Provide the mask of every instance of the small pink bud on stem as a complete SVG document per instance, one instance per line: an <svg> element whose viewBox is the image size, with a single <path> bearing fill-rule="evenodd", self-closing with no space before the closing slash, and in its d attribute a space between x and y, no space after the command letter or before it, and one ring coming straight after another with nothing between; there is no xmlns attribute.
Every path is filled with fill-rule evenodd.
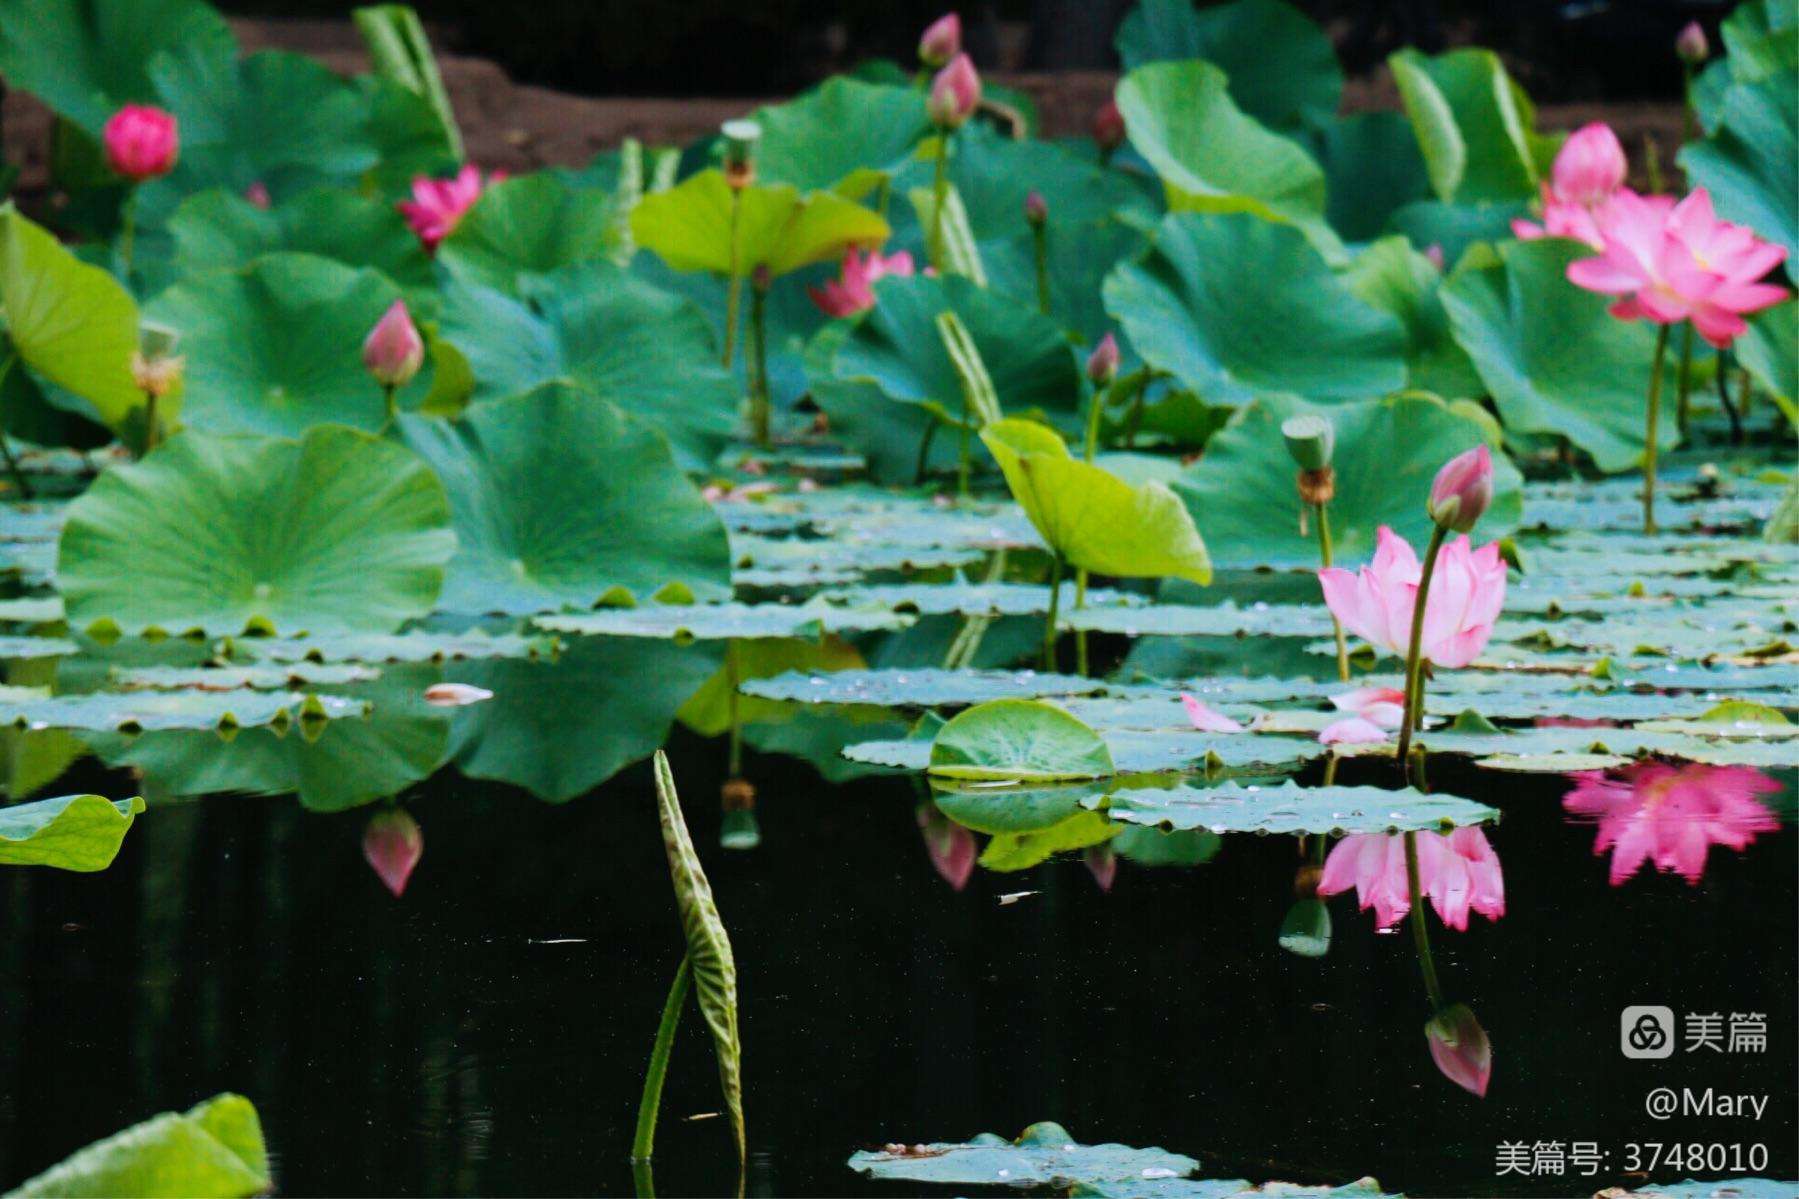
<svg viewBox="0 0 1799 1199"><path fill-rule="evenodd" d="M1452 459L1441 468L1433 482L1427 503L1427 511L1435 523L1450 532L1467 533L1472 529L1491 504L1493 496L1493 466L1490 449L1483 444Z"/></svg>
<svg viewBox="0 0 1799 1199"><path fill-rule="evenodd" d="M174 115L156 106L131 104L121 107L104 125L102 140L108 165L118 174L136 183L166 175L176 164L179 153L178 123Z"/></svg>
<svg viewBox="0 0 1799 1199"><path fill-rule="evenodd" d="M950 12L933 21L922 34L918 47L919 60L927 67L939 69L961 53L962 31L958 13Z"/></svg>
<svg viewBox="0 0 1799 1199"><path fill-rule="evenodd" d="M1115 377L1121 361L1121 353L1115 338L1111 332L1106 332L1096 345L1086 361L1086 372L1089 379L1097 388L1109 385Z"/></svg>
<svg viewBox="0 0 1799 1199"><path fill-rule="evenodd" d="M943 130L958 130L975 112L980 102L982 92L981 81L972 61L966 53L959 53L934 76L927 99L927 113L934 125Z"/></svg>

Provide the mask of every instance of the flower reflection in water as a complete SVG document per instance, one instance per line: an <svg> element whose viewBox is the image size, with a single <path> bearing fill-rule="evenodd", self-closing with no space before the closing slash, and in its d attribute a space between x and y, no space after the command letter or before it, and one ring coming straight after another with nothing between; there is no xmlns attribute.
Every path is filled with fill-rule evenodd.
<svg viewBox="0 0 1799 1199"><path fill-rule="evenodd" d="M1446 835L1430 832L1415 833L1419 863L1420 891L1429 898L1443 922L1458 931L1467 929L1470 909L1494 920L1505 914L1504 883L1499 860L1480 828L1467 827ZM1394 925L1408 912L1410 900L1403 834L1358 834L1345 837L1330 850L1316 892L1323 897L1355 889L1361 908L1375 907L1378 925L1384 929Z"/></svg>
<svg viewBox="0 0 1799 1199"><path fill-rule="evenodd" d="M925 802L918 805L916 812L917 821L932 865L940 877L958 892L964 889L972 873L978 853L978 847L972 832L947 818L934 803Z"/></svg>
<svg viewBox="0 0 1799 1199"><path fill-rule="evenodd" d="M1651 858L1660 870L1677 872L1696 885L1704 871L1709 847L1715 844L1742 851L1758 834L1778 829L1778 818L1757 796L1782 790L1778 781L1751 767L1645 762L1614 773L1586 772L1570 775L1577 785L1562 800L1566 812L1598 821L1595 855L1611 850L1610 883L1620 885Z"/></svg>

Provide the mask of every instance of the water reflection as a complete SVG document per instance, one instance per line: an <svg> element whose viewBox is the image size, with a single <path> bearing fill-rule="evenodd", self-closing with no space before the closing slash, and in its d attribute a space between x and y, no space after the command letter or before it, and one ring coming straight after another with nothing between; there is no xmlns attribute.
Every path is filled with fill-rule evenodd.
<svg viewBox="0 0 1799 1199"><path fill-rule="evenodd" d="M1494 921L1505 914L1504 878L1499 860L1480 827L1460 828L1446 835L1427 831L1414 833L1421 889L1446 925L1459 931L1467 929L1470 909ZM1379 928L1392 928L1411 908L1404 834L1363 834L1344 837L1329 852L1316 892L1326 897L1354 890L1362 911L1374 907Z"/></svg>
<svg viewBox="0 0 1799 1199"><path fill-rule="evenodd" d="M1709 848L1715 844L1740 852L1760 834L1774 831L1780 824L1773 811L1757 797L1782 791L1781 783L1753 767L1643 762L1612 773L1586 772L1570 776L1577 784L1562 800L1566 812L1598 822L1595 855L1611 850L1610 883L1619 886L1649 860L1660 870L1679 873L1695 885L1705 872Z"/></svg>

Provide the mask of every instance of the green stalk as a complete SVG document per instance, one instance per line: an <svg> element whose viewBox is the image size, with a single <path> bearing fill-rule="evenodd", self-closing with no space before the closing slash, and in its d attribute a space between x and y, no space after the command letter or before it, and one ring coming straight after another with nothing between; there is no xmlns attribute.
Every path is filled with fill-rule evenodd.
<svg viewBox="0 0 1799 1199"><path fill-rule="evenodd" d="M381 432L385 433L393 427L397 419L396 387L392 384L384 384L383 389L384 393L385 415ZM155 441L154 416L155 397L151 395L150 400L151 428L147 436L147 446L153 446Z"/></svg>
<svg viewBox="0 0 1799 1199"><path fill-rule="evenodd" d="M121 221L118 239L118 257L122 281L128 291L134 291L131 280L135 235L137 190L135 184L127 194L121 208Z"/></svg>
<svg viewBox="0 0 1799 1199"><path fill-rule="evenodd" d="M1111 395L1112 386L1102 387L1095 386L1091 397L1087 417L1083 449L1083 460L1091 463L1096 456L1103 411Z"/></svg>
<svg viewBox="0 0 1799 1199"><path fill-rule="evenodd" d="M1077 655L1077 672L1084 677L1090 674L1087 637L1087 629L1079 628L1075 631ZM1088 579L1088 572L1086 568L1077 568L1074 609L1078 612L1084 608Z"/></svg>
<svg viewBox="0 0 1799 1199"><path fill-rule="evenodd" d="M1047 238L1046 221L1032 222L1034 249L1036 286L1039 311L1045 315L1050 315L1051 309L1047 256Z"/></svg>
<svg viewBox="0 0 1799 1199"><path fill-rule="evenodd" d="M30 485L19 464L3 428L0 426L0 457L4 458L6 467L22 499L31 499L33 494ZM8 355L4 362L0 364L0 384L4 383L19 358L16 353Z"/></svg>
<svg viewBox="0 0 1799 1199"><path fill-rule="evenodd" d="M1063 569L1063 559L1059 553L1052 555L1051 568L1049 579L1050 594L1045 626L1042 656L1043 670L1054 673L1057 669L1056 654L1059 614L1059 590Z"/></svg>
<svg viewBox="0 0 1799 1199"><path fill-rule="evenodd" d="M1409 783L1411 773L1410 752L1413 732L1421 717L1423 689L1421 651L1422 637L1428 594L1439 552L1447 532L1443 525L1434 525L1421 568L1421 574L1414 606L1407 659L1404 715L1399 735L1397 754L1404 775Z"/></svg>
<svg viewBox="0 0 1799 1199"><path fill-rule="evenodd" d="M144 454L148 455L160 442L160 432L157 411L157 394L152 391L146 391Z"/></svg>
<svg viewBox="0 0 1799 1199"><path fill-rule="evenodd" d="M752 289L751 316L751 334L753 341L753 356L751 375L751 419L753 435L757 445L765 447L770 444L771 430L771 405L767 377L765 305L767 288L755 285Z"/></svg>
<svg viewBox="0 0 1799 1199"><path fill-rule="evenodd" d="M730 223L730 270L728 283L726 321L722 365L729 369L734 361L735 344L741 301L742 278L741 265L738 259L738 228L741 205L740 190L732 188Z"/></svg>
<svg viewBox="0 0 1799 1199"><path fill-rule="evenodd" d="M685 955L671 985L660 1020L643 1088L631 1155L633 1162L648 1163L652 1156L661 1096L673 1042L691 982L691 963Z"/></svg>
<svg viewBox="0 0 1799 1199"><path fill-rule="evenodd" d="M1691 321L1682 324L1682 342L1678 374L1677 427L1683 441L1688 437L1690 416L1689 409L1691 356L1692 352L1693 328Z"/></svg>
<svg viewBox="0 0 1799 1199"><path fill-rule="evenodd" d="M1147 389L1152 377L1151 373L1146 370L1142 372L1126 418L1125 443L1127 449L1135 449L1135 441L1143 414Z"/></svg>
<svg viewBox="0 0 1799 1199"><path fill-rule="evenodd" d="M1664 324L1659 326L1653 361L1647 401L1643 504L1644 532L1653 535L1657 530L1654 513L1659 407L1665 352L1669 336L1670 326Z"/></svg>
<svg viewBox="0 0 1799 1199"><path fill-rule="evenodd" d="M959 497L965 500L969 497L969 483L971 471L970 431L973 415L968 395L967 389L963 387L962 406L962 419L959 428L957 491Z"/></svg>
<svg viewBox="0 0 1799 1199"><path fill-rule="evenodd" d="M1719 351L1715 376L1719 401L1728 418L1731 428L1731 444L1742 445L1744 430L1736 405L1732 402L1729 392L1727 366L1731 356L1725 351Z"/></svg>
<svg viewBox="0 0 1799 1199"><path fill-rule="evenodd" d="M940 423L935 417L931 417L921 438L916 461L914 481L916 485L921 485L925 481L929 452Z"/></svg>
<svg viewBox="0 0 1799 1199"><path fill-rule="evenodd" d="M1411 920L1414 942L1430 1004L1433 1012L1439 1011L1446 1006L1434 962L1425 919L1415 832L1408 831L1404 834Z"/></svg>
<svg viewBox="0 0 1799 1199"><path fill-rule="evenodd" d="M738 641L734 639L727 642L725 665L728 688L728 709L730 728L727 778L734 779L741 777L742 741L739 689L741 680Z"/></svg>
<svg viewBox="0 0 1799 1199"><path fill-rule="evenodd" d="M954 134L954 130L944 129L939 132L939 145L933 173L933 202L932 223L927 246L927 259L940 275L944 272L943 253L943 216L947 185L947 163Z"/></svg>
<svg viewBox="0 0 1799 1199"><path fill-rule="evenodd" d="M1751 407L1751 401L1753 397L1753 378L1746 368L1741 370L1738 397L1738 417L1746 425L1750 417Z"/></svg>
<svg viewBox="0 0 1799 1199"><path fill-rule="evenodd" d="M1320 503L1315 505L1322 567L1329 569L1333 563L1333 549L1326 504ZM1333 628L1339 677L1342 682L1349 682L1350 674L1345 633L1336 615L1332 612L1331 619Z"/></svg>

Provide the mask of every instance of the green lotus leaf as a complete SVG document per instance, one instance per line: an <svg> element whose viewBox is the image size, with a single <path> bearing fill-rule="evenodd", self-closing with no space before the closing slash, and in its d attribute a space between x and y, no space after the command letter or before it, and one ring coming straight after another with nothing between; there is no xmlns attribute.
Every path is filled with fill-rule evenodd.
<svg viewBox="0 0 1799 1199"><path fill-rule="evenodd" d="M34 729L55 728L102 732L136 733L180 729L224 732L267 725L285 728L300 718L315 721L361 717L365 706L352 701L287 692L135 691L45 696L19 696L0 699L0 723Z"/></svg>
<svg viewBox="0 0 1799 1199"><path fill-rule="evenodd" d="M1407 332L1407 382L1410 387L1450 398L1479 398L1487 391L1466 352L1454 340L1439 293L1444 278L1425 256L1413 249L1403 236L1384 237L1363 249L1352 262L1345 276L1352 292L1369 305L1395 315Z"/></svg>
<svg viewBox="0 0 1799 1199"><path fill-rule="evenodd" d="M1736 342L1736 350L1742 364L1762 387L1780 403L1790 422L1799 427L1799 300L1790 300L1760 313L1749 322L1749 331Z"/></svg>
<svg viewBox="0 0 1799 1199"><path fill-rule="evenodd" d="M200 60L229 64L237 54L236 42L223 15L201 0L19 0L0 6L0 70L12 88L31 92L94 138L100 137L106 121L123 105L156 99L148 68L160 52L180 48Z"/></svg>
<svg viewBox="0 0 1799 1199"><path fill-rule="evenodd" d="M1000 699L977 705L957 715L940 728L930 746L929 771L934 775L955 779L984 780L1052 780L1102 777L1115 772L1113 760L1103 741L1086 725L1054 705L1034 700Z"/></svg>
<svg viewBox="0 0 1799 1199"><path fill-rule="evenodd" d="M1132 486L1102 468L1073 458L1057 433L1033 422L1007 419L982 429L981 438L999 463L1012 492L1052 550L1072 564L1100 575L1120 577L1182 578L1203 585L1211 581L1212 569L1207 549L1181 501L1166 485L1152 481Z"/></svg>
<svg viewBox="0 0 1799 1199"><path fill-rule="evenodd" d="M1101 780L1033 782L1017 780L1017 785L995 786L993 781L958 782L935 776L931 781L931 795L938 808L953 821L973 831L994 835L1040 832L1055 828L1082 811L1081 800L1091 795L1102 793L1111 783L1109 778Z"/></svg>
<svg viewBox="0 0 1799 1199"><path fill-rule="evenodd" d="M1031 698L1080 695L1104 689L1104 680L1027 671L919 669L839 670L825 673L792 672L765 679L746 679L741 689L744 695L819 704L868 705L887 707L963 707L1002 698Z"/></svg>
<svg viewBox="0 0 1799 1199"><path fill-rule="evenodd" d="M1325 756L1328 750L1311 737L1262 735L1257 733L1207 734L1190 730L1096 729L1120 775L1227 770L1252 770L1258 773L1296 770L1306 762ZM919 773L931 770L930 745L915 740L862 742L845 748L845 756L851 760ZM1707 744L1689 738L1682 744ZM1682 742L1679 738L1668 737L1665 742Z"/></svg>
<svg viewBox="0 0 1799 1199"><path fill-rule="evenodd" d="M0 296L10 348L24 365L86 405L86 412L116 431L124 427L131 412L145 403L131 373L131 361L139 346L139 312L129 293L107 271L82 263L45 230L19 214L9 203L0 207Z"/></svg>
<svg viewBox="0 0 1799 1199"><path fill-rule="evenodd" d="M1129 826L1119 830L1109 845L1116 856L1150 868L1174 866L1187 867L1204 864L1212 860L1222 848L1222 839L1208 830L1185 830L1165 832L1157 827Z"/></svg>
<svg viewBox="0 0 1799 1199"><path fill-rule="evenodd" d="M1288 1199L1401 1199L1383 1192L1375 1179L1366 1178L1338 1186L1322 1185L1317 1186L1271 1181L1258 1184L1239 1179L1190 1179L1163 1178L1077 1184L1070 1194L1075 1199L1271 1199L1276 1195Z"/></svg>
<svg viewBox="0 0 1799 1199"><path fill-rule="evenodd" d="M1533 216L1530 204L1523 199L1491 202L1446 202L1431 198L1406 204L1394 212L1389 219L1390 231L1403 235L1415 246L1441 246L1446 263L1459 264L1465 253L1478 243L1496 243L1511 238L1513 222L1518 218Z"/></svg>
<svg viewBox="0 0 1799 1199"><path fill-rule="evenodd" d="M1282 0L1240 0L1196 10L1191 0L1142 0L1120 25L1114 41L1127 72L1152 62L1204 59L1222 69L1229 81L1230 96L1241 110L1270 127L1285 130L1331 122L1340 103L1344 76L1330 39L1315 23Z"/></svg>
<svg viewBox="0 0 1799 1199"><path fill-rule="evenodd" d="M553 646L549 639L506 633L491 634L479 629L463 633L416 631L399 634L329 634L299 638L245 638L225 642L232 652L255 661L282 664L364 662L439 662L512 658L521 659L548 657Z"/></svg>
<svg viewBox="0 0 1799 1199"><path fill-rule="evenodd" d="M1104 308L1102 289L1105 277L1117 263L1136 256L1147 242L1141 229L1110 217L1078 225L1058 218L1051 219L1044 232L1050 302L1048 314L1064 328L1073 331L1084 345L1093 345L1115 324ZM979 247L992 290L1012 297L1016 302L1034 307L1038 304L1034 236L1027 229L1007 237L982 242ZM1127 359L1119 369L1126 374L1135 365Z"/></svg>
<svg viewBox="0 0 1799 1199"><path fill-rule="evenodd" d="M1347 242L1371 241L1385 232L1396 211L1430 194L1430 184L1413 130L1403 115L1393 112L1362 112L1337 119L1322 127L1310 140L1311 151L1325 172L1327 188L1326 214L1332 228Z"/></svg>
<svg viewBox="0 0 1799 1199"><path fill-rule="evenodd" d="M619 249L621 232L612 197L593 188L577 188L547 172L506 179L488 188L438 247L437 259L454 277L509 293L516 293L521 276L544 275L572 264L614 255Z"/></svg>
<svg viewBox="0 0 1799 1199"><path fill-rule="evenodd" d="M847 642L835 636L795 638L776 637L741 639L728 647L725 665L690 698L679 714L680 722L703 736L717 736L730 730L734 721L744 726L759 723L773 724L791 722L806 709L791 702L760 699L739 694L738 686L747 680L772 677L792 671L826 672L865 667L863 656ZM859 714L874 720L892 721L892 714L880 709L866 708Z"/></svg>
<svg viewBox="0 0 1799 1199"><path fill-rule="evenodd" d="M1488 425L1461 407L1428 396L1403 395L1380 400L1334 405L1326 411L1336 432L1335 494L1328 508L1335 563L1354 567L1373 555L1378 527L1386 525L1421 547L1432 527L1424 502L1436 472L1449 458L1490 440ZM1279 428L1284 419L1312 409L1299 400L1269 396L1243 408L1174 485L1204 536L1217 565L1227 568L1279 567L1312 569L1320 565L1315 518L1301 522L1302 504L1294 483L1295 469ZM1495 499L1473 534L1483 541L1504 535L1519 524L1523 480L1508 458L1494 446Z"/></svg>
<svg viewBox="0 0 1799 1199"><path fill-rule="evenodd" d="M1017 1187L1065 1189L1074 1184L1115 1181L1141 1184L1144 1179L1190 1175L1200 1165L1195 1159L1159 1149L1138 1149L1119 1144L1080 1145L1058 1125L1046 1122L1028 1127L1015 1143L993 1134L982 1134L965 1143L935 1143L902 1147L897 1151L861 1151L849 1158L849 1168L875 1179L952 1186L1007 1185Z"/></svg>
<svg viewBox="0 0 1799 1199"><path fill-rule="evenodd" d="M370 375L361 360L361 344L399 294L393 283L372 268L359 269L308 254L276 253L253 261L246 269L200 274L162 292L147 309L150 318L179 332L187 363L182 421L207 433L257 433L292 437L326 421L375 432L384 425L386 408L382 387ZM401 404L416 402L427 389L422 377L401 394Z"/></svg>
<svg viewBox="0 0 1799 1199"><path fill-rule="evenodd" d="M422 175L440 179L455 174L464 160L459 131L446 125L430 99L395 80L368 73L352 77L366 111L366 137L375 149L378 163L363 175L364 188L380 196L404 194L414 179Z"/></svg>
<svg viewBox="0 0 1799 1199"><path fill-rule="evenodd" d="M1754 81L1734 83L1720 98L1717 130L1704 140L1688 144L1679 153L1679 162L1693 183L1708 188L1721 217L1750 226L1761 236L1787 247L1789 273L1799 255L1799 99L1799 73L1790 68Z"/></svg>
<svg viewBox="0 0 1799 1199"><path fill-rule="evenodd" d="M501 399L556 381L574 384L662 429L684 470L708 468L735 428L738 388L717 361L715 344L707 320L695 305L604 262L587 262L521 281L517 297L468 283L447 286L441 332L463 354L476 377L475 403Z"/></svg>
<svg viewBox="0 0 1799 1199"><path fill-rule="evenodd" d="M1508 433L1560 434L1588 453L1602 472L1617 472L1637 466L1643 455L1646 396L1656 336L1645 322L1623 322L1608 314L1609 299L1569 284L1564 273L1570 261L1592 254L1589 248L1567 239L1548 239L1501 244L1496 262L1463 264L1444 285L1440 293L1457 342L1465 349L1491 394ZM1665 451L1679 442L1673 415L1675 387L1663 387L1663 415L1657 442Z"/></svg>
<svg viewBox="0 0 1799 1199"><path fill-rule="evenodd" d="M1209 829L1215 833L1250 832L1283 834L1386 833L1416 830L1444 831L1497 820L1499 811L1468 799L1442 793L1427 794L1411 788L1396 790L1365 786L1303 787L1291 781L1274 786L1246 785L1230 781L1216 787L1189 786L1170 790L1130 789L1088 802L1093 806L1103 806L1112 820L1173 829Z"/></svg>
<svg viewBox="0 0 1799 1199"><path fill-rule="evenodd" d="M140 463L109 469L71 507L58 550L57 575L71 624L83 628L105 619L128 633L151 629L233 634L250 627L287 631L388 631L431 610L455 545L444 488L425 465L403 448L339 426L318 426L299 439L235 438L188 433L174 437Z"/></svg>
<svg viewBox="0 0 1799 1199"><path fill-rule="evenodd" d="M345 190L319 188L268 209L260 208L241 196L218 190L200 192L183 200L166 223L173 242L173 266L179 278L212 270L241 270L265 254L290 251L331 259L350 267L372 267L411 294L435 287L430 258L391 202Z"/></svg>
<svg viewBox="0 0 1799 1199"><path fill-rule="evenodd" d="M818 543L802 539L770 540L741 534L731 540L735 566L733 578L740 583L755 577L756 585L794 587L853 581L865 572L908 571L976 565L985 559L985 553L979 548L940 548L855 544L851 539L831 545L829 558L821 558Z"/></svg>
<svg viewBox="0 0 1799 1199"><path fill-rule="evenodd" d="M476 406L454 423L423 417L403 417L400 437L436 472L448 494L458 541L437 607L450 612L521 614L647 598L670 587L706 599L729 596L730 556L723 525L674 461L666 440L653 427L576 388L554 383L510 399Z"/></svg>
<svg viewBox="0 0 1799 1199"><path fill-rule="evenodd" d="M1407 48L1388 58L1406 113L1413 126L1433 190L1442 201L1501 201L1534 197L1545 164L1558 145L1555 139L1536 134L1534 108L1491 50L1466 48L1431 57Z"/></svg>
<svg viewBox="0 0 1799 1199"><path fill-rule="evenodd" d="M597 787L624 767L648 757L666 741L676 713L720 667L724 654L723 642L680 646L664 640L595 637L573 640L554 661L503 660L471 661L445 671L450 678L494 691L494 699L455 710L450 755L465 776L516 784L549 802L564 803Z"/></svg>
<svg viewBox="0 0 1799 1199"><path fill-rule="evenodd" d="M930 132L922 92L914 88L865 82L840 75L787 102L758 109L751 117L763 130L755 152L758 177L769 183L791 185L803 192L831 189L853 200L862 197L911 158L919 140Z"/></svg>
<svg viewBox="0 0 1799 1199"><path fill-rule="evenodd" d="M575 614L538 617L533 624L550 632L582 635L672 639L678 641L816 637L828 632L885 631L907 626L914 618L882 607L849 608L811 601L805 604L657 604L631 608L616 607Z"/></svg>
<svg viewBox="0 0 1799 1199"><path fill-rule="evenodd" d="M86 1147L10 1192L21 1199L100 1199L107 1196L131 1195L149 1199L240 1199L269 1192L275 1186L259 1119L253 1105L241 1096L225 1092L183 1113L166 1112Z"/></svg>
<svg viewBox="0 0 1799 1199"><path fill-rule="evenodd" d="M1243 214L1173 214L1159 225L1153 247L1140 261L1119 265L1105 281L1105 302L1147 364L1168 372L1210 404L1241 404L1269 391L1294 393L1319 402L1361 399L1395 390L1405 384L1407 336L1398 319L1359 300L1296 231Z"/></svg>
<svg viewBox="0 0 1799 1199"><path fill-rule="evenodd" d="M801 267L839 257L847 246L880 244L889 236L888 224L875 213L829 191L803 195L795 187L755 185L742 189L734 206L732 190L721 171L714 169L695 174L675 188L645 196L632 213L632 233L639 245L659 255L673 270L699 270L746 277L760 266L777 278Z"/></svg>
<svg viewBox="0 0 1799 1199"><path fill-rule="evenodd" d="M1736 1176L1727 1179L1653 1184L1640 1189L1620 1193L1620 1199L1711 1199L1724 1191L1731 1199L1779 1199L1792 1192L1792 1181Z"/></svg>
<svg viewBox="0 0 1799 1199"><path fill-rule="evenodd" d="M144 801L137 797L114 801L94 794L79 794L0 808L0 865L40 865L81 872L103 871L113 860L136 815L145 809Z"/></svg>
<svg viewBox="0 0 1799 1199"><path fill-rule="evenodd" d="M869 584L837 591L824 592L817 598L852 608L880 608L923 615L1006 616L1040 615L1047 610L1049 595L1045 586L1019 583L921 583ZM1091 609L1139 609L1149 601L1139 594L1093 587L1085 593L1085 605ZM1060 605L1072 610L1076 589L1072 582L1061 583Z"/></svg>
<svg viewBox="0 0 1799 1199"><path fill-rule="evenodd" d="M1240 111L1230 98L1224 71L1202 61L1156 63L1134 69L1118 84L1117 101L1134 145L1165 183L1169 208L1178 212L1241 213L1298 226L1325 257L1341 257L1341 242L1324 220L1326 195L1324 172L1300 145L1271 131Z"/></svg>
<svg viewBox="0 0 1799 1199"><path fill-rule="evenodd" d="M317 684L339 685L373 679L380 673L369 667L347 663L322 664L302 662L293 664L269 666L156 666L118 669L113 672L114 682L123 690L177 691L287 690Z"/></svg>
<svg viewBox="0 0 1799 1199"><path fill-rule="evenodd" d="M1091 811L1077 810L1074 814L1052 827L1035 831L997 834L988 842L977 861L988 870L1002 873L1023 871L1036 866L1056 855L1085 849L1105 843L1122 831L1120 826Z"/></svg>

